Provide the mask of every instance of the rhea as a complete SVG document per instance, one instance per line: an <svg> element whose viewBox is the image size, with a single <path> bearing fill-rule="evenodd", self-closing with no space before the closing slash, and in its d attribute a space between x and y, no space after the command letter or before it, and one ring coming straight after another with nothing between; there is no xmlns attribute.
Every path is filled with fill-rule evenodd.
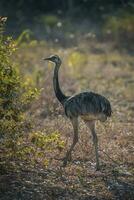
<svg viewBox="0 0 134 200"><path fill-rule="evenodd" d="M97 120L104 122L107 120L107 117L110 117L112 112L110 102L103 96L99 94L90 91L88 92L82 92L78 94L71 96L66 96L62 91L59 84L58 72L61 65L61 60L58 55L53 55L49 57L44 59L45 60L53 62L55 65L53 79L53 85L55 94L57 98L64 108L65 114L70 120L72 124L74 132L73 141L63 160L63 166L66 166L68 161L70 161L71 157L71 154L75 146L78 141L78 118L80 117L85 123L89 128L92 134L94 147L95 148L96 164L96 170L100 169L99 157L98 150L98 140L97 135L95 129L95 124Z"/></svg>

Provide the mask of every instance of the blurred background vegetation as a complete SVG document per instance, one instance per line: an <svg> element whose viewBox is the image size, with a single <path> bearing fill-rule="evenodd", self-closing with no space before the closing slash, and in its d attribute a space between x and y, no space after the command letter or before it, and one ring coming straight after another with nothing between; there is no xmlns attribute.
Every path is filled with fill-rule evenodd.
<svg viewBox="0 0 134 200"><path fill-rule="evenodd" d="M17 36L25 29L30 29L36 39L42 39L51 40L56 43L60 42L62 45L66 46L70 44L74 44L77 40L77 38L80 34L84 34L83 37L91 38L97 35L100 40L115 40L115 42L124 47L130 48L132 50L129 44L128 43L134 42L134 38L133 34L134 28L134 4L133 0L81 0L67 0L69 1L60 0L54 1L42 0L38 1L34 0L17 0L11 0L7 1L1 0L0 3L0 12L2 16L6 16L9 17L6 30L15 36Z"/></svg>

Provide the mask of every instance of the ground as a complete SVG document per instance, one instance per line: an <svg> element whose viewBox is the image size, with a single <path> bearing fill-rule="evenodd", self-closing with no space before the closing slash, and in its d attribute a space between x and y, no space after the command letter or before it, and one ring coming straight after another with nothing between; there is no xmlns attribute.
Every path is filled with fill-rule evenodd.
<svg viewBox="0 0 134 200"><path fill-rule="evenodd" d="M134 95L133 91L134 85L134 70L133 65L134 59L129 52L118 49L112 43L98 42L95 39L92 43L86 39L73 47L64 48L59 45L55 45L44 43L36 44L32 46L22 46L17 52L15 59L21 67L21 71L29 77L36 77L38 85L43 88L39 99L35 101L28 112L28 116L33 118L35 131L41 130L47 133L58 131L65 143L64 149L49 154L50 159L48 165L43 168L39 165L30 169L24 168L23 170L5 174L0 176L0 186L1 190L0 197L1 200L16 200L20 199L25 200L31 199L42 200L56 199L60 200L65 199L69 200L74 199L78 199L85 200L89 199L94 200L113 200L117 199L122 200L131 200L134 198L133 169L133 161L134 105ZM63 109L55 97L52 84L53 69L52 65L44 62L42 58L52 54L58 54L63 61L60 71L60 84L65 94L70 95L85 90L90 90L101 94L107 97L111 103L113 112L111 117L104 123L97 122L96 126L99 142L99 150L101 165L101 171L95 171L95 157L91 134L83 122L80 119L79 128L79 141L73 153L73 159L65 169L61 167L62 162L56 158L62 158L72 141L73 132L70 121L65 117ZM40 74L39 78L37 80L37 74Z"/></svg>

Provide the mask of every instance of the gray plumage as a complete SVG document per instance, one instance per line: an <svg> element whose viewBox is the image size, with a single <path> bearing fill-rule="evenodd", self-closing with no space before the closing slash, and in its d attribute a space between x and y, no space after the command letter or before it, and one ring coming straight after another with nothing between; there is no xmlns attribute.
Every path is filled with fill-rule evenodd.
<svg viewBox="0 0 134 200"><path fill-rule="evenodd" d="M65 157L63 160L63 164L65 167L67 163L71 158L71 153L74 148L74 147L78 141L78 117L82 117L81 118L86 124L90 129L93 137L93 142L95 147L96 163L96 169L100 168L99 164L98 145L98 140L97 135L95 131L95 124L96 120L99 120L103 122L106 121L107 117L110 117L112 112L110 102L103 96L99 94L92 92L83 92L70 97L64 95L60 88L58 77L58 73L61 63L59 56L55 55L52 56L44 59L52 62L56 64L55 65L53 80L53 83L55 94L57 98L63 106L66 115L70 120L71 121L73 126L74 132L73 142L70 148L67 152Z"/></svg>
<svg viewBox="0 0 134 200"><path fill-rule="evenodd" d="M65 112L66 116L70 118L76 117L87 114L94 114L96 115L100 113L102 114L103 113L106 117L110 117L111 115L111 107L109 101L104 97L96 93L90 92L83 92L78 94L77 94L68 98L65 102L64 104Z"/></svg>

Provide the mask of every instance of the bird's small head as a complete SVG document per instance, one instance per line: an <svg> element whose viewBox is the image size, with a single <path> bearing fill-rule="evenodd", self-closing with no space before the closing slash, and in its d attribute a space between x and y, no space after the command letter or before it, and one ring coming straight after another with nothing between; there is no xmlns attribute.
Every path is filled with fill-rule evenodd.
<svg viewBox="0 0 134 200"><path fill-rule="evenodd" d="M59 65L61 64L61 60L58 55L53 55L47 58L44 58L44 60L47 60L52 62L56 64L60 64Z"/></svg>

